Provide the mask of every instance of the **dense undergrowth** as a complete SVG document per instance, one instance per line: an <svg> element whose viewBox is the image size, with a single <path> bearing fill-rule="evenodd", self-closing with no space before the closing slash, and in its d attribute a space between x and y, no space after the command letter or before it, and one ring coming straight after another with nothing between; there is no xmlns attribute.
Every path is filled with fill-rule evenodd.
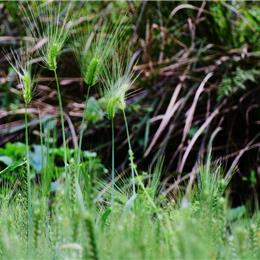
<svg viewBox="0 0 260 260"><path fill-rule="evenodd" d="M159 181L162 170L160 163L148 173L140 174L136 179L137 192L134 201L131 197L131 185L128 180L123 178L118 181L113 207L110 206L111 187L101 179L94 177L86 168L79 182L81 188L77 188L77 183L73 177L74 171L70 172L70 178L59 177L59 184L51 196L44 192L44 183L34 186L32 191L33 201L33 235L31 244L27 245L27 202L26 192L23 185L14 193L8 192L1 198L1 228L0 232L1 252L2 259L116 259L259 259L260 253L260 244L259 231L260 219L258 213L248 219L244 206L233 210L228 205L226 192L228 183L224 179L220 165L213 165L202 167L199 172L199 184L194 186L190 192L188 197L180 195L171 199L164 197L162 188Z"/></svg>
<svg viewBox="0 0 260 260"><path fill-rule="evenodd" d="M232 182L232 198L236 206L250 199L246 194L255 193L259 186L248 181L253 173L258 180L259 148L259 90L258 86L259 74L259 6L257 2L234 1L230 3L225 1L199 2L187 2L170 1L165 3L145 1L74 3L72 21L69 31L69 41L65 41L64 50L58 62L61 81L61 91L63 95L63 108L68 117L65 118L65 131L70 135L72 123L77 132L79 128L84 106L86 91L80 73L87 64L74 58L69 43L72 38L77 38L76 50L81 51L82 35L90 31L96 23L96 30L105 18L115 31L123 16L123 22L126 40L139 54L137 64L134 69L140 76L135 84L138 91L128 97L127 106L129 126L138 164L144 170L164 153L166 164L174 181L181 172L189 173L198 167L197 161L206 159L208 143L212 143L212 158L222 158L222 162L227 172L234 170L233 160L236 162L238 172ZM9 65L4 62L0 65L2 78L1 91L1 146L9 141L20 141L20 130L24 127L21 112L23 105L19 100L17 90L12 83L15 76ZM47 118L56 114L58 105L53 82L53 74L43 69L34 66L34 70L41 72L38 86L30 106L31 130L31 138L35 143L39 143L39 110L42 117ZM90 108L92 112L86 114L90 127L84 131L84 138L91 138L91 144L82 143L84 149L90 148L98 152L106 165L110 160L107 155L110 150L110 123L106 120L99 105L97 92L93 87L90 91ZM15 2L4 2L0 7L2 11L1 44L4 49L11 47L15 49L27 43L31 44L31 37L24 37L29 26L21 26L27 21L23 11ZM115 159L115 167L120 171L124 170L127 164L127 144L124 133L121 129L124 119L120 114L115 121L116 148L119 156ZM37 19L46 24L45 14L40 13ZM68 143L72 147L75 143L73 138L68 138ZM33 9L38 6L31 3ZM94 54L92 49L89 54Z"/></svg>
<svg viewBox="0 0 260 260"><path fill-rule="evenodd" d="M260 10L258 5L236 2L197 2L193 3L136 1L122 2L25 2L0 4L7 26L3 31L10 29L9 24L17 26L15 35L1 38L5 42L2 60L4 64L1 81L1 99L0 150L1 215L0 220L0 254L3 259L238 259L260 259L260 224L257 189L259 154L259 88L257 84L259 77L259 32ZM138 14L133 22L132 14ZM247 188L251 193L244 195ZM241 190L241 183L247 187ZM242 205L247 199L248 205Z"/></svg>

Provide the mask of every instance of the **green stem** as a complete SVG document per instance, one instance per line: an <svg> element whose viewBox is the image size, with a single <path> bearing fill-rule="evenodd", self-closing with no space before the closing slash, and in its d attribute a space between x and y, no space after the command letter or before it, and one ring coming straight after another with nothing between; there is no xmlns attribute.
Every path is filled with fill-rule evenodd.
<svg viewBox="0 0 260 260"><path fill-rule="evenodd" d="M85 250L85 259L87 259L98 260L99 258L97 242L97 238L95 230L93 217L90 215L85 214L85 215L84 219L87 231L87 241L89 241Z"/></svg>
<svg viewBox="0 0 260 260"><path fill-rule="evenodd" d="M26 162L27 168L27 191L28 209L28 248L30 249L31 244L32 240L32 228L33 224L32 207L31 188L30 171L30 164L29 149L29 145L28 126L28 108L26 103L25 108L25 132L26 150L26 156L27 164Z"/></svg>
<svg viewBox="0 0 260 260"><path fill-rule="evenodd" d="M115 140L114 135L114 118L112 118L111 122L111 126L112 132L111 131L112 136L111 134L112 140L112 193L111 204L113 207L114 201L115 185L115 149L114 138Z"/></svg>
<svg viewBox="0 0 260 260"><path fill-rule="evenodd" d="M41 168L43 178L45 179L46 174L45 171L45 163L44 159L45 161L44 155L43 136L42 121L41 116L39 111L39 120L40 132L40 136L41 152L41 158L42 170ZM44 193L46 191L45 189L45 185L46 181L43 181L44 185L43 184L43 189Z"/></svg>
<svg viewBox="0 0 260 260"><path fill-rule="evenodd" d="M80 127L80 135L78 149L78 156L77 160L78 170L79 168L79 167L81 159L80 153L81 151L82 143L84 131L86 128L85 126L84 128L85 122L85 114L87 110L87 105L89 97L90 87L88 87L87 94L86 98L85 103L83 114L83 115Z"/></svg>
<svg viewBox="0 0 260 260"><path fill-rule="evenodd" d="M131 145L129 130L127 120L125 113L125 112L124 108L122 111L123 113L124 119L126 130L128 144L129 150L129 156L131 171L132 182L133 196L136 192L135 187L135 172L137 175L136 167L134 163L134 156L133 151Z"/></svg>
<svg viewBox="0 0 260 260"><path fill-rule="evenodd" d="M65 172L67 175L67 157L66 140L65 132L64 121L63 109L62 102L60 88L58 79L56 70L54 70L54 72L56 84L58 96L59 107L60 113L60 117L62 129L62 136L63 140L64 156Z"/></svg>

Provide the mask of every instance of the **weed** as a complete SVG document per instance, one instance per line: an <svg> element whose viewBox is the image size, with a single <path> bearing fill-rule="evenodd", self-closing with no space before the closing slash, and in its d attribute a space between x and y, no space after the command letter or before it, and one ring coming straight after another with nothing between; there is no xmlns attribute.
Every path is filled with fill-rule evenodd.
<svg viewBox="0 0 260 260"><path fill-rule="evenodd" d="M127 100L132 91L136 76L133 71L135 54L131 60L128 49L125 53L122 38L125 33L121 23L114 29L104 23L98 23L93 30L89 29L83 39L75 43L71 51L76 52L82 78L87 88L86 104L79 135L79 143L72 150L67 146L61 93L58 75L58 60L69 36L71 3L40 2L34 15L35 3L29 4L29 29L37 44L43 43L38 52L45 67L53 72L57 89L62 128L63 148L57 148L55 123L45 122L40 118L40 145L33 145L34 151L30 151L28 125L28 111L32 98L32 90L35 83L31 65L31 56L26 53L25 57L12 52L14 62L10 62L18 77L25 106L25 145L9 144L4 148L0 148L1 160L7 167L0 171L1 196L0 227L0 254L3 259L136 259L260 259L259 230L260 217L257 211L251 220L246 214L246 207L231 208L228 202L228 190L230 171L226 177L221 166L211 161L212 143L218 129L211 135L208 157L205 166L194 167L191 174L179 177L185 179L190 176L190 183L184 195L179 178L172 184L171 179L161 182L163 171L163 160L159 160L148 172L141 171L136 162L140 158L134 155L131 134L128 121ZM94 124L99 120L91 114L84 118L90 104L90 113L98 107L101 115L106 114L111 123L112 158L111 167L111 185L107 183L105 169L95 152L82 151L83 132L87 118ZM128 157L131 174L130 178L126 177L125 172L115 175L115 122L120 112L125 127L128 150ZM237 88L243 88L246 81L255 81L256 71L236 69L231 81L221 82L219 95L223 98L235 92ZM216 5L217 23L223 40L229 35L223 5ZM196 106L204 89L203 83L196 93L192 108L189 112L185 137L191 128ZM176 88L170 103L168 112L183 106L188 99L176 101L183 85L179 84ZM101 87L99 102L89 96L93 86ZM197 132L203 133L209 126L207 122L191 135L192 140L198 140ZM172 115L168 115L168 120L162 119L163 126L160 131L164 129ZM174 186L179 187L172 195L168 191ZM64 165L59 165L55 162L63 157ZM186 8L197 9L192 5L182 5ZM194 26L189 19L190 30ZM233 81L238 85L234 89L232 85ZM34 158L39 164L36 168ZM26 163L22 161L26 154ZM193 149L188 142L188 148ZM13 176L14 171L19 174Z"/></svg>
<svg viewBox="0 0 260 260"><path fill-rule="evenodd" d="M18 76L18 78L22 88L22 94L25 106L25 111L24 115L25 119L25 134L26 150L27 180L27 184L28 216L28 221L27 225L28 229L28 249L30 250L31 245L32 241L32 236L33 214L32 204L31 183L31 179L30 162L29 149L30 149L29 145L28 122L28 107L30 103L32 98L33 80L31 73L31 69L30 60L25 60L25 56L19 56L16 52L11 52L11 56L6 56Z"/></svg>
<svg viewBox="0 0 260 260"><path fill-rule="evenodd" d="M43 46L39 49L39 53L44 65L49 69L54 72L55 79L57 90L59 105L61 125L62 127L63 147L66 152L66 136L65 131L63 110L61 93L60 86L57 74L57 60L60 54L69 35L68 18L70 11L71 4L67 5L65 10L66 12L65 17L62 17L61 4L60 2L57 7L56 3L50 4L46 3L42 3L37 9L37 13L42 16L43 20L47 21L47 24L41 21L38 21L40 17L35 17L34 11L30 7L28 8L29 12L25 12L28 18L27 22L29 27L30 32L34 39L38 39L38 41L43 42ZM65 151L64 158L65 170L67 173L67 163L68 161L67 154Z"/></svg>
<svg viewBox="0 0 260 260"><path fill-rule="evenodd" d="M87 92L83 116L80 128L80 132L79 143L78 147L80 151L82 144L82 140L85 128L85 114L88 108L88 102L89 98L90 88L95 85L105 72L105 65L111 62L112 58L115 53L116 49L118 49L120 44L122 44L122 38L125 32L120 22L114 30L112 26L105 23L102 25L101 29L94 32L90 31L86 33L86 35L74 39L73 50L75 51L77 60L79 65L82 77L84 81L87 86ZM80 152L79 151L78 161L78 165L80 162Z"/></svg>
<svg viewBox="0 0 260 260"><path fill-rule="evenodd" d="M115 184L115 174L114 163L115 157L114 148L114 119L117 111L121 110L124 116L125 125L126 127L127 137L129 148L129 155L132 178L133 194L134 196L135 192L134 176L136 172L136 167L134 163L134 155L131 147L129 131L127 122L125 114L126 103L126 99L128 92L132 87L134 80L134 75L131 71L131 63L123 64L120 58L115 58L111 68L107 66L107 69L104 78L105 85L102 91L102 103L104 107L108 117L111 122L112 136L111 134L112 144L112 190L114 190ZM113 201L113 195L114 191L112 194L112 203ZM124 65L126 67L124 70Z"/></svg>

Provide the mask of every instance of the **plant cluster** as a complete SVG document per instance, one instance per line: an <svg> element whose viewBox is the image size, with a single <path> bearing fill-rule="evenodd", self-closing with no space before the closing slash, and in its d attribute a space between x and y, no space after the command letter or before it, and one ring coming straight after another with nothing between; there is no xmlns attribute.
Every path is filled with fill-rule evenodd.
<svg viewBox="0 0 260 260"><path fill-rule="evenodd" d="M216 93L218 102L211 113L211 103L207 102L207 116L197 116L195 112L202 95L208 93L211 80L223 58L218 61L213 69L209 69L200 83L187 90L186 81L194 80L189 75L191 61L187 61L187 57L199 49L200 53L194 64L201 63L200 55L207 51L194 42L195 26L203 20L200 16L205 6L199 7L188 4L174 9L171 13L172 17L183 8L201 11L195 21L189 20L189 27L192 42L186 53L178 53L181 60L177 67L186 66L185 72L179 72L178 83L171 94L168 90L162 96L163 101L171 97L165 114L159 116L161 123L148 146L150 115L142 121L141 125L146 124L145 142L145 156L149 155L168 125L171 128L159 146L158 153L154 156L155 166L148 171L141 171L136 162L131 132L128 121L127 100L134 87L137 77L133 70L137 57L131 53L124 40L126 34L124 22L120 20L116 27L104 22L102 17L82 30L76 26L80 19L71 15L74 9L73 2L54 2L50 3L43 1L36 5L30 2L21 9L25 11L28 34L33 40L33 44L17 52L12 50L6 57L17 75L24 104L25 144L7 144L5 148L1 148L0 162L8 166L1 171L0 254L3 259L200 259L260 259L260 222L259 211L249 217L246 207L231 208L228 201L229 191L229 184L236 163L233 163L226 174L218 163L212 163L213 142L220 129L219 127L211 131L210 124L224 106L227 98L245 88L247 82L256 83L257 71L250 69L241 69L238 59L231 68L232 73L221 80ZM69 135L65 128L66 124L59 71L60 65L59 61L67 51L73 52L77 61L83 84L86 90L84 110L78 136L74 135L74 149L68 145ZM33 90L37 92L39 74L35 74L36 60L54 76L58 100L63 147L57 148L57 119L39 117L41 145L30 145L29 134L29 111L33 96ZM177 162L177 172L183 172L195 143L204 132L209 140L208 145L203 138L198 157L203 158L201 154L206 153L206 162L196 163L189 174L184 176L179 175L176 181L177 185L160 181L163 174L163 161L160 157L162 153L167 152L167 145L173 131L182 134L176 151L166 160ZM100 161L96 153L83 150L83 136L89 122L96 123L99 119L106 117L111 125L111 169L107 170ZM129 162L129 170L126 166L123 173L117 174L115 164L116 152L115 123L120 114L123 119L124 127L123 131L128 149L127 158ZM220 41L229 36L223 4L210 5L209 12L216 12L216 23ZM175 73L167 59L163 61L164 44L170 44L164 41L160 46L161 55L154 67L158 75L169 77ZM148 64L143 64L143 72L152 75L150 66L153 62L147 53L150 42L148 32L143 43ZM227 43L236 47L244 42L248 36L246 32L241 38L233 34ZM176 131L180 125L175 122L177 118L182 118L181 131ZM179 183L189 180L185 190ZM90 96L90 90L98 93L95 98ZM146 3L145 0L141 6L143 16ZM163 22L159 38L163 36ZM249 12L254 17L259 17L253 12ZM170 121L175 113L175 120ZM85 146L89 145L88 138Z"/></svg>
<svg viewBox="0 0 260 260"><path fill-rule="evenodd" d="M231 209L227 200L227 190L228 180L223 179L223 172L220 165L208 164L200 168L198 175L199 182L186 194L182 193L169 200L164 194L167 189L159 183L160 176L163 172L161 161L149 172L140 174L135 181L136 187L136 195L134 199L128 197L132 193L130 181L124 177L118 180L118 188L115 190L101 178L91 175L88 167L84 167L84 176L79 180L73 173L74 165L70 165L71 174L66 181L66 176L60 176L52 188L52 195L43 192L42 185L33 185L33 232L29 255L27 245L28 241L27 230L27 198L22 175L22 167L18 168L19 173L18 178L22 185L14 192L9 190L2 198L1 209L1 228L0 233L1 257L7 259L37 259L41 258L74 259L168 259L206 259L210 258L227 259L258 259L260 255L259 237L260 223L258 212L249 219L245 207ZM110 195L114 191L114 201L112 207L110 203Z"/></svg>
<svg viewBox="0 0 260 260"><path fill-rule="evenodd" d="M52 215L57 213L48 207L42 216L42 208L41 201L51 200L55 200L60 196L69 200L68 209L72 209L71 213L73 218L79 216L85 226L89 244L83 252L93 259L98 259L95 237L93 199L94 172L90 164L86 170L85 158L81 149L83 129L80 133L79 141L75 148L76 152L71 154L67 147L63 107L59 80L57 72L58 66L58 59L62 52L69 36L70 25L73 21L67 19L70 15L72 3L64 6L60 3L54 3L50 6L42 2L37 9L37 14L43 14L44 20L38 21L34 13L34 5L28 5L24 10L28 18L26 22L29 28L29 33L33 37L35 46L41 45L36 51L37 59L48 69L54 73L59 105L63 142L64 177L62 173L64 180L64 186L51 181L55 175L49 173L50 156L44 151L43 138L41 138L41 165L42 173L40 184L42 188L31 186L32 182L35 182L36 172L32 172L29 141L28 122L28 108L32 99L32 91L34 84L31 67L31 62L33 55L27 55L31 52L32 46L26 46L25 51L18 54L13 51L6 57L17 74L20 83L25 109L26 169L27 176L26 181L27 191L26 195L27 207L27 236L27 252L31 257L33 246L37 245L40 223L39 218L44 217L48 210ZM134 165L133 152L131 148L126 116L124 111L126 106L126 95L133 85L134 80L132 72L132 66L128 62L126 67L119 56L121 40L124 30L121 24L115 29L111 29L108 25L104 24L94 32L88 33L78 43L76 37L71 47L77 57L84 82L87 86L86 111L89 99L89 89L100 81L99 87L102 98L102 105L108 117L112 122L112 172L111 176L112 186L110 201L106 201L109 207L113 207L115 192L115 177L114 158L115 154L114 143L114 129L113 120L118 110L123 110L129 146L129 157L132 170L132 179L133 193L135 193L135 186L134 179L137 172ZM11 164L0 173L4 174L22 165ZM85 125L84 115L80 129ZM54 198L50 198L51 192L55 192ZM82 192L84 187L86 191L86 198ZM40 195L37 189L43 189ZM77 228L73 235L77 237ZM59 204L58 209L64 208ZM41 123L41 136L43 134ZM126 60L130 58L125 56Z"/></svg>

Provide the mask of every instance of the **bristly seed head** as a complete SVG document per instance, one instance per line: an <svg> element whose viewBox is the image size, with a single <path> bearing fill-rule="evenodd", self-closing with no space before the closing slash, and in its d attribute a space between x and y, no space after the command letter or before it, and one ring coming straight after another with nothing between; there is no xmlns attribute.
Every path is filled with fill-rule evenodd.
<svg viewBox="0 0 260 260"><path fill-rule="evenodd" d="M30 71L24 71L24 74L19 76L21 79L20 80L22 84L23 98L26 105L27 105L31 102L32 96L32 86L33 84L31 75Z"/></svg>
<svg viewBox="0 0 260 260"><path fill-rule="evenodd" d="M52 42L54 43L49 44L47 48L47 64L50 70L56 70L57 68L57 58L61 50L62 46L57 42Z"/></svg>
<svg viewBox="0 0 260 260"><path fill-rule="evenodd" d="M16 73L18 77L20 85L22 86L22 94L24 102L27 106L31 101L32 99L33 79L31 71L30 56L27 52L26 48L24 53L18 53L13 51L8 55L6 55L6 58Z"/></svg>
<svg viewBox="0 0 260 260"><path fill-rule="evenodd" d="M105 23L100 28L93 25L84 36L78 37L74 39L73 47L75 51L83 79L87 86L90 87L96 84L98 80L104 76L105 71L104 64L107 64L112 61L115 51L118 48L119 44L122 44L125 33L126 32L121 21L116 27Z"/></svg>
<svg viewBox="0 0 260 260"><path fill-rule="evenodd" d="M96 82L98 74L99 68L100 62L99 64L99 59L95 58L92 58L87 68L87 71L84 78L85 83L90 87L94 85Z"/></svg>
<svg viewBox="0 0 260 260"><path fill-rule="evenodd" d="M41 46L38 50L44 64L47 68L53 71L57 69L57 59L60 54L63 47L68 37L69 33L69 26L68 19L69 13L71 9L71 2L64 8L67 8L61 11L61 3L56 3L54 0L54 3L50 3L43 5L39 5L36 11L34 11L32 6L28 6L29 9L24 11L27 17L28 17L27 22L30 33L35 40L37 44L41 44ZM67 12L63 15L62 16L64 10ZM35 12L37 15L36 17Z"/></svg>
<svg viewBox="0 0 260 260"><path fill-rule="evenodd" d="M130 85L128 83L118 82L118 86L113 90L111 90L111 93L107 93L107 103L105 104L106 110L107 115L110 120L114 118L117 111L118 110L124 110L126 106L125 97L126 99L126 92L130 89Z"/></svg>
<svg viewBox="0 0 260 260"><path fill-rule="evenodd" d="M106 112L109 119L111 120L115 117L117 110L124 110L126 107L126 103L127 93L131 88L135 79L133 74L131 71L131 63L127 63L125 71L121 62L118 58L115 58L114 62L113 62L111 71L107 68L104 79L104 85L103 93L102 104Z"/></svg>

